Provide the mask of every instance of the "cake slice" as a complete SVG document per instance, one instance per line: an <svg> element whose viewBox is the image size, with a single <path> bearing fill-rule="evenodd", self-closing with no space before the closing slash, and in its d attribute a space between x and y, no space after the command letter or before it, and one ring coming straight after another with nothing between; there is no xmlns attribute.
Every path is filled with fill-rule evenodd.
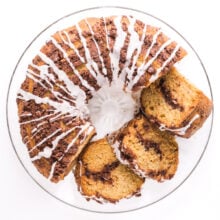
<svg viewBox="0 0 220 220"><path fill-rule="evenodd" d="M28 97L26 91L18 95L17 102L19 115L20 129L23 142L26 144L31 161L40 173L51 181L56 183L64 179L65 176L71 171L76 159L84 147L95 134L95 129L90 122L77 117L73 117L70 113L64 113L57 111L54 107L49 104L43 103L37 104L35 99L26 100Z"/></svg>
<svg viewBox="0 0 220 220"><path fill-rule="evenodd" d="M137 117L132 120L126 125L121 129L115 133L108 136L108 140L110 144L114 147L116 154L118 158L122 163L126 164L138 174L143 177L149 177L156 180L160 182L167 179L171 179L174 175L177 169L178 163L178 146L173 135L166 131L160 131L156 126L151 123L140 113Z"/></svg>
<svg viewBox="0 0 220 220"><path fill-rule="evenodd" d="M200 90L193 85L186 79L173 67L166 75L159 79L154 83L147 88L142 91L141 100L142 109L143 111L150 121L155 123L160 126L160 130L168 130L176 135L188 138L194 134L203 124L208 117L211 112L212 108L212 102Z"/></svg>
<svg viewBox="0 0 220 220"><path fill-rule="evenodd" d="M118 201L123 198L127 198L133 195L138 195L141 187L144 181L144 179L140 177L124 165L120 164L115 155L112 147L108 143L106 139L102 139L89 144L86 148L81 155L77 163L76 168L74 172L78 186L79 191L88 199L93 199L99 202L110 202L114 203Z"/></svg>

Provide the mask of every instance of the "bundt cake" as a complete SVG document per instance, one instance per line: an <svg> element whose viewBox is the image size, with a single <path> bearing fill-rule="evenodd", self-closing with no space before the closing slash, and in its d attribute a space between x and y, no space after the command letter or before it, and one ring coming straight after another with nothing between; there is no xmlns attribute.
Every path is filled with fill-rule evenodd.
<svg viewBox="0 0 220 220"><path fill-rule="evenodd" d="M134 195L140 195L140 189L143 183L144 183L144 179L138 176L126 166L121 164L117 159L113 151L113 149L108 143L105 138L91 143L84 149L77 162L75 172L76 181L78 185L79 190L88 200L93 199L99 202L110 202L115 203L121 199L130 197Z"/></svg>
<svg viewBox="0 0 220 220"><path fill-rule="evenodd" d="M94 135L99 133L94 117L91 117L92 108L97 108L92 99L98 95L102 99L101 90L107 88L107 94L111 96L111 91L120 91L116 96L122 100L121 95L128 96L133 100L133 94L148 86L158 78L163 75L178 61L186 55L186 51L175 42L164 34L161 29L149 25L131 16L111 16L113 17L91 18L84 19L73 26L55 33L46 43L28 66L26 76L18 92L17 98L18 112L22 139L27 148L33 163L42 174L53 182L57 182L61 180L69 173L81 151ZM117 128L133 117L136 107L131 108L124 108L121 115L121 124L116 122ZM108 122L100 122L104 128L108 127ZM100 136L104 137L108 129Z"/></svg>
<svg viewBox="0 0 220 220"><path fill-rule="evenodd" d="M108 142L112 145L117 156L121 163L126 164L133 170L138 174L143 177L149 177L156 180L160 182L167 179L171 179L174 175L177 169L178 163L178 146L175 140L173 135L166 131L162 131L155 126L151 123L141 114L139 114L132 120L122 128L118 131L108 136Z"/></svg>
<svg viewBox="0 0 220 220"><path fill-rule="evenodd" d="M159 126L161 130L167 130L179 136L188 138L196 131L200 128L211 112L212 106L212 102L200 90L193 85L184 77L173 67L172 67L169 72L147 88L143 89L141 97L141 101L142 109L145 114L149 120L155 123Z"/></svg>

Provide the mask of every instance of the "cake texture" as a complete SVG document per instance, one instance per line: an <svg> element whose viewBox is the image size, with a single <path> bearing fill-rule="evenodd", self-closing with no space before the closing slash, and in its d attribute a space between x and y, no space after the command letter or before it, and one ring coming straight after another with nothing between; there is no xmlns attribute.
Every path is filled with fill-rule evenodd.
<svg viewBox="0 0 220 220"><path fill-rule="evenodd" d="M78 156L84 147L91 139L95 135L97 130L91 118L91 112L88 104L104 87L112 88L117 87L117 91L128 94L133 98L133 94L148 86L158 78L167 73L171 66L172 66L186 55L186 51L175 42L163 33L161 29L144 23L131 16L111 16L113 17L91 18L84 19L73 26L57 32L50 37L33 59L27 69L26 77L23 82L17 96L18 114L22 139L28 150L31 159L33 163L42 174L53 182L57 182L63 179L69 172L73 166ZM126 117L130 120L133 116L130 112ZM124 108L125 113L122 114L126 115L128 108ZM108 123L102 125L108 128ZM128 122L126 118L123 123Z"/></svg>
<svg viewBox="0 0 220 220"><path fill-rule="evenodd" d="M148 177L156 180L161 182L167 179L171 179L174 175L177 169L178 163L178 146L173 135L166 131L160 131L156 126L151 123L141 114L139 114L132 120L122 128L118 131L108 136L108 141L113 147L118 159L120 160L120 162L127 165L139 175L143 177Z"/></svg>
<svg viewBox="0 0 220 220"><path fill-rule="evenodd" d="M197 88L178 72L176 68L172 67L169 72L147 88L142 91L141 100L142 109L146 116L150 121L155 123L159 126L161 130L167 130L173 133L173 134L187 138L191 137L203 124L210 114L212 109L212 103L210 99L204 95L204 93Z"/></svg>
<svg viewBox="0 0 220 220"><path fill-rule="evenodd" d="M90 143L83 151L81 155L78 160L75 171L76 182L77 182L79 191L88 199L93 199L99 202L110 202L114 203L124 198L128 198L134 195L140 195L140 191L141 187L144 182L144 179L138 176L126 166L121 164L117 159L113 151L113 149L108 143L105 138L94 142Z"/></svg>

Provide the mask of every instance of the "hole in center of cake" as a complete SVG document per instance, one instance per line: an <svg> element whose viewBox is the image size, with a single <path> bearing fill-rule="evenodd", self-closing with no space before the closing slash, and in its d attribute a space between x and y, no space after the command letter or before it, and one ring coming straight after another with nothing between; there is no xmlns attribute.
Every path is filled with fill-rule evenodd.
<svg viewBox="0 0 220 220"><path fill-rule="evenodd" d="M119 129L127 122L132 119L137 112L139 108L139 104L133 96L131 92L125 92L120 86L116 85L112 85L110 86L104 86L93 94L93 98L89 100L88 105L91 120L96 129L97 134L93 140L96 140L102 138L107 134L115 131Z"/></svg>

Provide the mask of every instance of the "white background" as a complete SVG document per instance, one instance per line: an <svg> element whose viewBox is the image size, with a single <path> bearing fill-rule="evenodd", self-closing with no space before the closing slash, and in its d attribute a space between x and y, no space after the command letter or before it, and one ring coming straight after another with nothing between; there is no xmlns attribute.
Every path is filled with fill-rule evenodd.
<svg viewBox="0 0 220 220"><path fill-rule="evenodd" d="M220 57L219 53L220 45L220 27L219 23L220 17L218 1L210 0L209 1L203 0L198 1L188 0L177 1L165 0L130 0L125 1L119 0L103 1L105 0L68 0L39 0L35 1L31 0L6 0L8 1L1 0L0 3L0 147L1 151L0 156L0 218L5 220L48 219L58 220L63 219L115 219L151 219L155 220L160 219L166 220L199 219L210 219L215 220L220 219L220 213L218 209L220 205L218 199L220 196L220 161L219 130L218 126L220 119L218 112L220 111L219 98L217 90L220 85L220 67L219 69ZM83 211L70 207L54 199L35 184L22 167L15 154L9 139L6 123L6 97L9 81L17 61L23 51L33 38L43 29L51 23L61 17L72 12L89 7L99 6L102 5L119 5L143 10L162 19L175 28L192 44L200 56L207 70L213 90L215 107L213 132L206 152L199 165L187 181L176 191L171 195L163 200L149 207L140 210L127 213L117 214L100 214Z"/></svg>

